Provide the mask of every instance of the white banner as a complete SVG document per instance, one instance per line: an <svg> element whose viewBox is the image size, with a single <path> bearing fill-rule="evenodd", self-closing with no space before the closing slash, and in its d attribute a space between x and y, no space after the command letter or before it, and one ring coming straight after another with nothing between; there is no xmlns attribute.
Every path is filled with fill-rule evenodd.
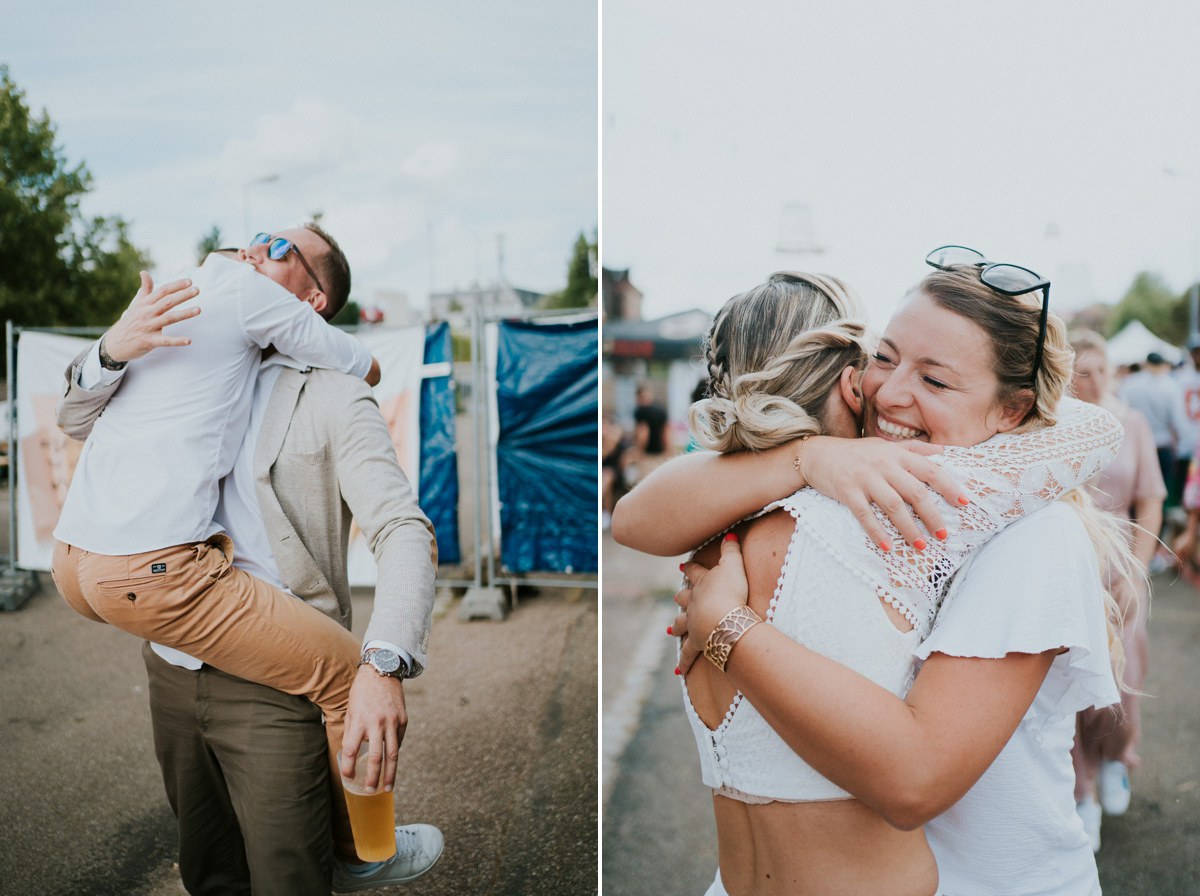
<svg viewBox="0 0 1200 896"><path fill-rule="evenodd" d="M17 519L17 566L23 569L49 571L54 543L53 535L83 443L66 437L56 425L56 405L63 391L67 366L92 340L46 333L23 331L17 344L16 390L17 446L10 446L10 457L16 455Z"/></svg>
<svg viewBox="0 0 1200 896"><path fill-rule="evenodd" d="M360 331L357 336L371 351L381 366L381 381L373 391L391 435L398 460L408 479L415 495L419 495L420 453L420 404L422 379L426 376L447 375L450 371L448 364L435 365L439 370L426 369L424 363L425 327L419 326L410 328ZM376 564L363 534L356 524L351 529L348 559L348 576L351 585L374 586L376 579Z"/></svg>

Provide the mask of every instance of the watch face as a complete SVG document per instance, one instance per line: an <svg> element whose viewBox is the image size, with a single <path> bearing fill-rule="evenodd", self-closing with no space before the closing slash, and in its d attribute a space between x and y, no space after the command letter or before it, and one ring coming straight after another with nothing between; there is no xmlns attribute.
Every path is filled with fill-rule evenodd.
<svg viewBox="0 0 1200 896"><path fill-rule="evenodd" d="M379 649L374 651L369 662L378 670L389 674L399 669L401 664L400 658L395 652L385 649Z"/></svg>

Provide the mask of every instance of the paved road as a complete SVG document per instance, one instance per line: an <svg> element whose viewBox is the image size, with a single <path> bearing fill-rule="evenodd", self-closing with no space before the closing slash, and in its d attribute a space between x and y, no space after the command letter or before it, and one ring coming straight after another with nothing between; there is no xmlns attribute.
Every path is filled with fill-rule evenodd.
<svg viewBox="0 0 1200 896"><path fill-rule="evenodd" d="M429 671L405 685L411 723L401 752L402 776L396 789L397 819L435 823L445 832L446 850L437 868L406 887L375 891L421 896L468 894L574 896L597 891L597 602L595 590L547 590L520 603L504 622L460 622L447 594L432 630ZM183 892L175 867L176 834L152 750L144 671L136 638L77 616L56 593L49 574L41 574L43 590L15 613L0 613L0 893L13 896L174 896ZM355 631L360 636L369 618L372 591L360 588L355 594Z"/></svg>
<svg viewBox="0 0 1200 896"><path fill-rule="evenodd" d="M623 548L604 537L603 644L604 679L603 720L605 755L602 876L604 896L700 896L712 880L716 857L710 798L701 783L693 739L683 710L672 650L642 647L649 673L637 675L636 644L649 644L652 636L670 644L664 630L671 613L669 597L678 578L678 559L651 558ZM1098 862L1103 890L1115 896L1195 896L1200 893L1200 645L1200 596L1189 585L1166 574L1157 577L1150 629L1152 667L1144 690L1155 696L1144 701L1143 767L1133 778L1133 801L1125 817L1105 819ZM626 730L627 734L610 742L610 727Z"/></svg>

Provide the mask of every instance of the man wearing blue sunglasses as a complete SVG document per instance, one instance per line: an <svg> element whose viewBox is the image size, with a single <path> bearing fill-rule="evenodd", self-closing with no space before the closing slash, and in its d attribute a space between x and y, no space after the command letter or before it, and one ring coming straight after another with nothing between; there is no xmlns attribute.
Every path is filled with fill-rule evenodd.
<svg viewBox="0 0 1200 896"><path fill-rule="evenodd" d="M347 738L383 744L379 786L391 789L399 747L407 725L402 680L422 672L431 623L436 557L432 530L396 460L389 433L365 382L337 371L309 369L278 353L262 361L255 384L250 425L231 472L223 481L215 519L235 542L234 565L294 594L350 627L346 553L351 516L369 537L379 569L374 608L346 717ZM147 644L142 653L148 672L155 747L170 801L179 821L180 873L191 893L326 894L333 892L350 892L412 880L429 870L441 855L443 839L436 827L416 823L396 828L397 856L386 862L358 866L335 859L331 852L327 752L320 710L307 700L220 672L176 651ZM71 365L59 420L67 434L84 439L103 407L121 386L124 363L162 347L187 344L164 328L191 315L179 306L197 293L182 281L154 289L148 279L121 321ZM349 265L334 241L315 225L257 236L247 248L221 254L254 267L328 319L345 305L350 285Z"/></svg>

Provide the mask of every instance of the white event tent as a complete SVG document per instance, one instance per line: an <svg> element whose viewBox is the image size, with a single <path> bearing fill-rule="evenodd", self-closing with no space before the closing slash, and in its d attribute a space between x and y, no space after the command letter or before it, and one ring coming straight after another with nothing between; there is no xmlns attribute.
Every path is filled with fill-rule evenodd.
<svg viewBox="0 0 1200 896"><path fill-rule="evenodd" d="M1177 364L1184 359L1185 354L1184 350L1156 336L1139 321L1133 320L1107 341L1107 354L1110 364L1116 367L1145 362L1149 353L1156 352L1173 365Z"/></svg>

